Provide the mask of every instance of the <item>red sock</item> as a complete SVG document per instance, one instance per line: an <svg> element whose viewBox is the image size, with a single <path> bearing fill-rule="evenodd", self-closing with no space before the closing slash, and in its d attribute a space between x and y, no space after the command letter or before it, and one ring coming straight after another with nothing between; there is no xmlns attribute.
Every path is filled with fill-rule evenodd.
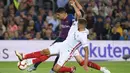
<svg viewBox="0 0 130 73"><path fill-rule="evenodd" d="M59 72L71 72L73 70L69 67L64 66L60 68Z"/></svg>
<svg viewBox="0 0 130 73"><path fill-rule="evenodd" d="M101 67L97 64L93 62L89 61L88 62L88 66L95 69L100 70Z"/></svg>
<svg viewBox="0 0 130 73"><path fill-rule="evenodd" d="M49 56L44 55L38 58L36 58L32 60L33 64L35 64L39 62L43 62L49 58Z"/></svg>
<svg viewBox="0 0 130 73"><path fill-rule="evenodd" d="M36 51L38 52L35 52L27 54L24 55L23 59L36 58L40 57L41 55L40 51Z"/></svg>
<svg viewBox="0 0 130 73"><path fill-rule="evenodd" d="M81 63L80 61L80 66L83 66L84 64L84 59Z"/></svg>
<svg viewBox="0 0 130 73"><path fill-rule="evenodd" d="M101 67L97 64L93 62L89 61L88 62L88 66L95 69L100 70ZM80 64L80 66L83 66L84 64L84 59Z"/></svg>

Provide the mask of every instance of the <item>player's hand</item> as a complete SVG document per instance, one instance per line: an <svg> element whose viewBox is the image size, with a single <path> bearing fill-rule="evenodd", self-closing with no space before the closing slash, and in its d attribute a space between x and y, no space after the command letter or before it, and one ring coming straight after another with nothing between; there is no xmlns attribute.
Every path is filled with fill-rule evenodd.
<svg viewBox="0 0 130 73"><path fill-rule="evenodd" d="M87 65L83 65L84 70L87 71L88 71L88 66Z"/></svg>
<svg viewBox="0 0 130 73"><path fill-rule="evenodd" d="M75 5L75 2L72 0L70 0L69 3L72 7L73 6Z"/></svg>

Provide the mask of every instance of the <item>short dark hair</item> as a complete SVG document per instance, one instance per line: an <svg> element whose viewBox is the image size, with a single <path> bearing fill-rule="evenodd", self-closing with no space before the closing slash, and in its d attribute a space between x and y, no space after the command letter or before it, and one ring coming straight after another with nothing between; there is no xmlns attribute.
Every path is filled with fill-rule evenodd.
<svg viewBox="0 0 130 73"><path fill-rule="evenodd" d="M86 26L87 24L87 20L86 19L80 18L79 20L78 18L78 23L83 25Z"/></svg>
<svg viewBox="0 0 130 73"><path fill-rule="evenodd" d="M56 13L66 13L66 10L65 9L61 7L62 8L58 8L56 11Z"/></svg>

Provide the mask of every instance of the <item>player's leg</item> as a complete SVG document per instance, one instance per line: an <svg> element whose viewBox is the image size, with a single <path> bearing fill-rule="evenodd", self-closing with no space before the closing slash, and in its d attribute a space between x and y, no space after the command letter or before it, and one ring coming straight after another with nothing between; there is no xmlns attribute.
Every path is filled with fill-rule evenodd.
<svg viewBox="0 0 130 73"><path fill-rule="evenodd" d="M54 67L57 62L59 58L59 54L58 54L55 60L52 68L51 67L50 73L54 73L53 67Z"/></svg>
<svg viewBox="0 0 130 73"><path fill-rule="evenodd" d="M53 67L54 67L57 62L59 58L59 54L58 54L54 62Z"/></svg>
<svg viewBox="0 0 130 73"><path fill-rule="evenodd" d="M43 55L47 55L47 56L51 55L51 53L50 49L46 48L48 49L43 49L42 52L41 50L39 54L38 52L38 54ZM41 61L40 58L37 60L28 59L27 58L26 63L28 66L33 64L39 60L40 61ZM16 56L18 57L20 61L24 60L24 57L26 57L20 54L21 53L16 52ZM47 58L49 57L44 57ZM35 54L37 55L37 53ZM58 52L57 51L57 53L58 53Z"/></svg>
<svg viewBox="0 0 130 73"><path fill-rule="evenodd" d="M88 66L97 70L100 70L102 68L100 66L90 61L88 61ZM76 55L78 56L75 56L76 61L78 62L80 66L83 66L84 65L84 61L80 55Z"/></svg>
<svg viewBox="0 0 130 73"><path fill-rule="evenodd" d="M50 54L49 53L48 49L44 49L44 50L30 53L26 54L20 53L16 51L15 52L16 55L20 61L24 60L25 59L35 58L39 58L41 55L44 56L48 57L49 56L45 54ZM44 53L44 54L42 53L43 51Z"/></svg>
<svg viewBox="0 0 130 73"><path fill-rule="evenodd" d="M58 37L52 44L52 45L57 42L62 42L66 39L64 39L60 37ZM57 62L59 58L59 54L58 54L54 62L53 67L54 67ZM54 73L53 68L51 68L50 73ZM58 73L59 73L59 72L58 71Z"/></svg>
<svg viewBox="0 0 130 73"><path fill-rule="evenodd" d="M35 69L37 69L37 67L43 62L39 62L34 64Z"/></svg>
<svg viewBox="0 0 130 73"><path fill-rule="evenodd" d="M49 57L47 56L41 56L41 57L33 59L30 59L33 61L30 63L34 64L28 68L27 71L32 72L30 71L36 70L36 66L35 65L39 66L36 64L38 63L46 61Z"/></svg>
<svg viewBox="0 0 130 73"><path fill-rule="evenodd" d="M53 68L53 72L54 71L58 73L66 73L64 72L74 73L76 69L76 67L67 67L62 65L66 62L65 59L61 59L63 60L59 59ZM63 57L62 56L62 58L63 58Z"/></svg>
<svg viewBox="0 0 130 73"><path fill-rule="evenodd" d="M41 55L47 55L48 56L56 54L60 53L59 52L59 48L60 44L53 44L55 45L48 47L50 48L44 49L41 51L40 50ZM29 65L33 64L33 60L27 60L27 65ZM42 57L43 56L41 56L41 57Z"/></svg>
<svg viewBox="0 0 130 73"><path fill-rule="evenodd" d="M54 71L56 72L60 72L60 69L62 66L58 64L56 64L53 68Z"/></svg>
<svg viewBox="0 0 130 73"><path fill-rule="evenodd" d="M62 42L66 39L64 39L60 37L58 37L52 44L52 45L56 43L57 42ZM54 67L57 62L59 58L59 54L58 54L54 62L53 67Z"/></svg>
<svg viewBox="0 0 130 73"><path fill-rule="evenodd" d="M43 62L49 58L48 56L43 56L45 55L42 56L38 58L32 59L32 63L35 64L31 66L26 70L30 72L37 69L38 65L42 62ZM54 66L57 62L59 58L59 56L58 54L54 62L53 66L54 68ZM50 70L50 73L54 73L53 68Z"/></svg>
<svg viewBox="0 0 130 73"><path fill-rule="evenodd" d="M76 69L76 67L74 66L71 67L63 66L62 67L58 73L62 73L69 72L71 73L75 71ZM59 56L58 54L54 62L53 67L56 65L57 62L59 58ZM54 72L53 68L50 70L50 73L54 73Z"/></svg>
<svg viewBox="0 0 130 73"><path fill-rule="evenodd" d="M73 70L75 70L75 67L73 66L73 67L67 67L65 66L61 68L60 72L72 72ZM31 63L33 63L35 65L36 63L38 63L42 61L44 62L45 61L44 58L42 58L42 57L44 57L44 56L42 56L40 58L33 59ZM26 70L30 72L37 69L34 66L32 66ZM56 64L59 58L59 55L58 54L55 60L53 67L55 66L56 63ZM50 73L54 73L53 68L52 68L52 70L50 71ZM41 59L40 59L41 58Z"/></svg>
<svg viewBox="0 0 130 73"><path fill-rule="evenodd" d="M54 71L58 73L64 73L69 72L70 73L74 73L76 69L76 67L69 67L61 66L57 64L55 64L55 66L53 68Z"/></svg>
<svg viewBox="0 0 130 73"><path fill-rule="evenodd" d="M27 70L30 72L37 69L37 68L42 61L42 58L40 63L40 61L37 63L29 67ZM63 39L59 37L52 43L52 45L51 46L57 42L61 42L65 39ZM59 57L60 56L57 56L53 65L54 68L54 66L56 63ZM53 69L53 67L50 71L50 73L54 73ZM46 58L43 58L43 62L44 60ZM37 61L36 58L35 60Z"/></svg>
<svg viewBox="0 0 130 73"><path fill-rule="evenodd" d="M45 58L43 57L45 57L47 56L42 57L44 58L43 59L42 58L41 61L37 62L39 63L36 63L29 68L28 67L28 71L36 70L36 68L40 65L38 64L42 63L42 60L44 61L44 59L45 59L47 58ZM59 37L52 43L52 45L51 46L57 42L63 42L65 40ZM59 57L58 56L55 60L53 67L55 65ZM34 59L34 60L38 61L35 59ZM52 69L51 72L52 73Z"/></svg>
<svg viewBox="0 0 130 73"><path fill-rule="evenodd" d="M68 67L62 66L66 63L64 62L68 62L66 61L68 60L70 56L69 52L65 49L60 49L60 51L59 58L57 62L53 68L54 71L57 72L68 72L73 73L74 70L75 72L75 67Z"/></svg>
<svg viewBox="0 0 130 73"><path fill-rule="evenodd" d="M45 58L41 59L40 60L42 61L40 61L36 63L32 66L29 68L28 69L29 73L30 72L37 69L37 68L42 62L43 61L44 61ZM54 62L53 66L54 68L54 66L56 63L59 57L60 56L57 56ZM53 70L53 68L50 70L50 73L54 73ZM52 45L58 41L56 39L56 41L52 43ZM35 59L34 59L35 61L39 61Z"/></svg>
<svg viewBox="0 0 130 73"><path fill-rule="evenodd" d="M102 67L95 63L91 61L88 61L88 67L90 67L97 70L102 71L104 73L109 73L111 72L107 69L103 67ZM78 53L80 52L75 52L75 58L81 67L82 66L84 65L84 61L80 54Z"/></svg>
<svg viewBox="0 0 130 73"><path fill-rule="evenodd" d="M16 55L20 61L24 59L28 59L33 57L29 55L33 55L34 58L38 58L44 55L46 56L55 55L53 54L58 54L59 50L60 43L57 43L53 45L46 49L44 49L40 51L27 54L24 55L16 51L15 52ZM47 56L46 58L48 58Z"/></svg>
<svg viewBox="0 0 130 73"><path fill-rule="evenodd" d="M42 57L41 56L45 58L49 58L49 56L47 56L49 53L48 49L44 49L44 50L36 52L34 52L27 54L23 55L23 59L36 58ZM42 54L40 53L45 52Z"/></svg>

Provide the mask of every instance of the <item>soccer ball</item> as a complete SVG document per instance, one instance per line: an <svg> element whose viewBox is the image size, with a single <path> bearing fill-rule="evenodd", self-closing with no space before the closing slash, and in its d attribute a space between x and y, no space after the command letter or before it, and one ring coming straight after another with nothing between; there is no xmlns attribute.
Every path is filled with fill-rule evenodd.
<svg viewBox="0 0 130 73"><path fill-rule="evenodd" d="M24 61L19 61L17 64L18 68L21 70L25 70L27 67L27 60L22 60Z"/></svg>

